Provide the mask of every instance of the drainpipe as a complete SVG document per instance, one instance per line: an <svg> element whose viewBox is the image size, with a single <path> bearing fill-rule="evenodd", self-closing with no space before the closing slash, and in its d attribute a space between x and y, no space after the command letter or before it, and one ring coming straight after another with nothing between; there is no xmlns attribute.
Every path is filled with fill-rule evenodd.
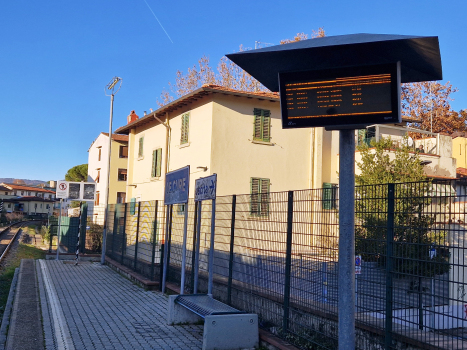
<svg viewBox="0 0 467 350"><path fill-rule="evenodd" d="M165 123L159 118L154 113L154 118L166 127L166 138L165 157L164 164L165 174L167 174L168 170L168 165L169 165L168 161L169 151L169 141L171 128L169 124L169 119L168 112L166 112L166 121Z"/></svg>
<svg viewBox="0 0 467 350"><path fill-rule="evenodd" d="M167 111L166 114L166 122L164 123L161 119L157 117L155 113L154 114L154 118L166 127L166 145L165 149L164 168L164 180L165 182L165 178L168 171L169 164L168 160L169 154L169 144L170 134L171 128L169 124L169 116ZM163 224L162 235L162 237L166 237L165 228ZM168 243L163 241L162 243ZM168 218L165 219L168 220Z"/></svg>

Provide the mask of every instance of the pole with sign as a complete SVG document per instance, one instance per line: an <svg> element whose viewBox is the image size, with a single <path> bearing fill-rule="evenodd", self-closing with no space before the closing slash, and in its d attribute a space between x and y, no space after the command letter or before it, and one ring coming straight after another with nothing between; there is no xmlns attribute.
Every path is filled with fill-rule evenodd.
<svg viewBox="0 0 467 350"><path fill-rule="evenodd" d="M181 282L180 294L184 294L185 283L186 257L187 228L188 218L188 200L189 190L190 170L190 166L186 166L186 167L167 173L165 180L164 205L171 206L173 209L173 204L185 204L184 230L183 234L182 253ZM167 226L164 251L164 260L162 284L162 292L165 292L168 265L168 249L171 233L171 227ZM168 214L173 212L167 207L167 222L169 222Z"/></svg>
<svg viewBox="0 0 467 350"><path fill-rule="evenodd" d="M200 203L204 200L212 200L211 224L211 228L210 247L208 263L208 295L212 297L214 257L214 249L215 227L215 217L216 201L217 179L217 173L212 175L204 178L197 179L195 183L195 201ZM199 252L197 252L196 255L196 269L198 269L199 263ZM197 287L198 283L197 279L198 275L195 270L195 286ZM199 251L199 245L199 244L197 241L197 247ZM196 295L197 291L195 288L194 292ZM199 240L199 231L198 233L198 242Z"/></svg>

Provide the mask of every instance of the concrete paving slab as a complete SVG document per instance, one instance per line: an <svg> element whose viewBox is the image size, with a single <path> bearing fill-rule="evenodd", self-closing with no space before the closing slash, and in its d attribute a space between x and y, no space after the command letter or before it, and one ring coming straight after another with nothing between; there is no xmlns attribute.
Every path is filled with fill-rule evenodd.
<svg viewBox="0 0 467 350"><path fill-rule="evenodd" d="M74 265L52 260L40 260L36 265L41 302L44 334L45 349L139 349L202 349L203 326L168 326L166 322L168 301L166 296L158 292L143 290L108 267L95 263Z"/></svg>

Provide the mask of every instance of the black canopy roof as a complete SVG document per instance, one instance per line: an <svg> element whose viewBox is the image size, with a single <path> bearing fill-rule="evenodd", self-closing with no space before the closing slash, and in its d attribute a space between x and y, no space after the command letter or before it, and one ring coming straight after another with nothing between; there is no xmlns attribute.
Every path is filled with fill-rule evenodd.
<svg viewBox="0 0 467 350"><path fill-rule="evenodd" d="M350 35L331 36L307 40L226 55L230 59L272 91L279 91L278 78L278 72L328 69L342 67L380 64L401 62L401 83L442 79L442 71L438 37L377 34L348 34Z"/></svg>

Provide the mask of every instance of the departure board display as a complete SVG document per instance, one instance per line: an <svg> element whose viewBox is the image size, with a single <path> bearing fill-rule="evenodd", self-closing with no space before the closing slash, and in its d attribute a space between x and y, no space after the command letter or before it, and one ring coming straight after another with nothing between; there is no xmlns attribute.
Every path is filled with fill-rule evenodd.
<svg viewBox="0 0 467 350"><path fill-rule="evenodd" d="M388 65L380 65L360 67L351 67L328 70L280 73L279 76L282 119L283 128L297 128L301 127L365 125L400 122L400 84L399 63Z"/></svg>

